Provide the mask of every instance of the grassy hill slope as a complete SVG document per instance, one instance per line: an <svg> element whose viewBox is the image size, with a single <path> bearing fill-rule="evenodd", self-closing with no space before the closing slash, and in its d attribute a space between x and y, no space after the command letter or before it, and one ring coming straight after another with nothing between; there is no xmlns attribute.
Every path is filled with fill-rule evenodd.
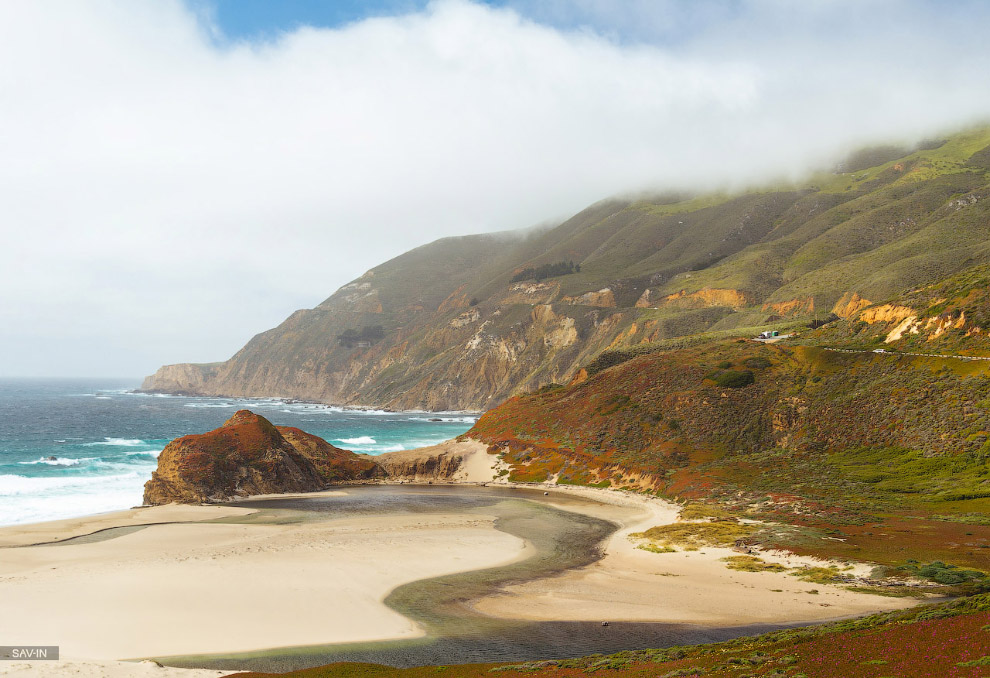
<svg viewBox="0 0 990 678"><path fill-rule="evenodd" d="M485 442L511 466L510 480L586 484L653 492L668 498L716 503L731 514L768 523L750 535L753 544L785 547L797 552L901 566L909 559L943 561L990 571L990 362L865 352L847 353L819 347L771 345L745 340L722 340L676 350L659 350L627 359L582 381L514 398L485 414L468 434Z"/></svg>
<svg viewBox="0 0 990 678"><path fill-rule="evenodd" d="M145 389L217 395L277 396L397 408L483 409L545 384L566 381L601 351L698 334L800 323L850 308L844 301L855 296L864 306L934 283L979 264L989 263L990 128L958 134L914 149L883 148L857 154L838 171L817 175L804 185L747 192L743 194L668 195L638 200L605 200L556 226L530 232L449 238L415 249L379 266L336 292L316 308L296 312L278 327L257 336L232 358L221 364L167 366L146 381ZM541 266L572 264L574 272L542 278Z"/></svg>

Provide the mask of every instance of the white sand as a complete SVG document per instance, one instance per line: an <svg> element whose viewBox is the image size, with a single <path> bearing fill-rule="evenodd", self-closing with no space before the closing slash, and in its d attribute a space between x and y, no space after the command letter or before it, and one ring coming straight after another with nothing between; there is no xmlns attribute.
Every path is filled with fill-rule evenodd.
<svg viewBox="0 0 990 678"><path fill-rule="evenodd" d="M243 651L277 647L419 636L422 632L414 623L385 607L381 601L396 586L419 579L510 562L525 553L525 542L494 529L492 518L475 515L390 515L297 525L185 524L159 525L100 543L3 549L0 561L0 636L6 644L60 645L62 658L122 659L153 656ZM113 521L102 516L101 526Z"/></svg>
<svg viewBox="0 0 990 678"><path fill-rule="evenodd" d="M476 440L467 440L462 442L448 441L451 450L462 457L462 461L454 477L454 482L467 483L481 483L490 481L495 477L498 455L487 453L487 445Z"/></svg>
<svg viewBox="0 0 990 678"><path fill-rule="evenodd" d="M729 570L721 558L740 554L728 548L713 548L658 554L638 549L629 535L655 526L675 522L679 507L669 502L623 492L569 486L551 489L549 498L561 491L637 510L631 517L604 507L560 506L619 522L622 526L608 542L604 558L589 566L554 577L512 586L476 602L473 607L483 613L500 617L533 620L577 621L582 620L649 621L730 626L763 623L809 622L904 608L918 603L916 599L883 597L849 591L839 586L806 583L786 573L755 573ZM794 567L828 565L822 561L780 553L762 553L761 559ZM870 568L859 566L854 573L863 574Z"/></svg>

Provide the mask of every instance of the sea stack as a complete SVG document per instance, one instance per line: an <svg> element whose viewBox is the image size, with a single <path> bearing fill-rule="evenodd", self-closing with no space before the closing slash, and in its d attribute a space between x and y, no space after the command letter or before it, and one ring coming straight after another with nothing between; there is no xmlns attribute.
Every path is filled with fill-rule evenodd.
<svg viewBox="0 0 990 678"><path fill-rule="evenodd" d="M144 503L154 505L172 503L202 503L260 494L318 491L336 482L374 478L383 474L374 461L335 447L320 438L291 427L276 427L263 417L248 410L239 410L218 429L203 434L183 436L169 443L159 457L157 469L145 486Z"/></svg>

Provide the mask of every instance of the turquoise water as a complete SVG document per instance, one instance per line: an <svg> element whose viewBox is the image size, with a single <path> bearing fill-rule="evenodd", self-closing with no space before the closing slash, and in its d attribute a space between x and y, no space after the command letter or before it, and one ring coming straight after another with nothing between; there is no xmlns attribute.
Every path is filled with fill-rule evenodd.
<svg viewBox="0 0 990 678"><path fill-rule="evenodd" d="M200 433L216 428L238 409L250 409L279 425L296 426L343 448L370 454L420 447L452 438L470 428L476 417L462 413L403 413L341 409L328 406L270 399L207 398L133 393L138 381L91 380L0 380L0 525L59 519L128 508L141 503L144 485L157 465L157 456L170 440L191 433Z"/></svg>

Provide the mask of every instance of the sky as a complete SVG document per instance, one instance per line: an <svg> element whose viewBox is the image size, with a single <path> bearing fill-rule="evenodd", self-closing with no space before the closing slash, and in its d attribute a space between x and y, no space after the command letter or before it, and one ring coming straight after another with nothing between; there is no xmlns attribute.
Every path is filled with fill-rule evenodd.
<svg viewBox="0 0 990 678"><path fill-rule="evenodd" d="M918 139L990 119L990 43L985 39L990 3L907 0L503 0L370 0L366 2L216 0L10 0L0 10L0 376L143 376L165 363L226 360L256 333L275 326L297 308L310 308L374 265L439 237L527 227L565 218L599 199L630 192L750 186L799 177L866 143Z"/></svg>

